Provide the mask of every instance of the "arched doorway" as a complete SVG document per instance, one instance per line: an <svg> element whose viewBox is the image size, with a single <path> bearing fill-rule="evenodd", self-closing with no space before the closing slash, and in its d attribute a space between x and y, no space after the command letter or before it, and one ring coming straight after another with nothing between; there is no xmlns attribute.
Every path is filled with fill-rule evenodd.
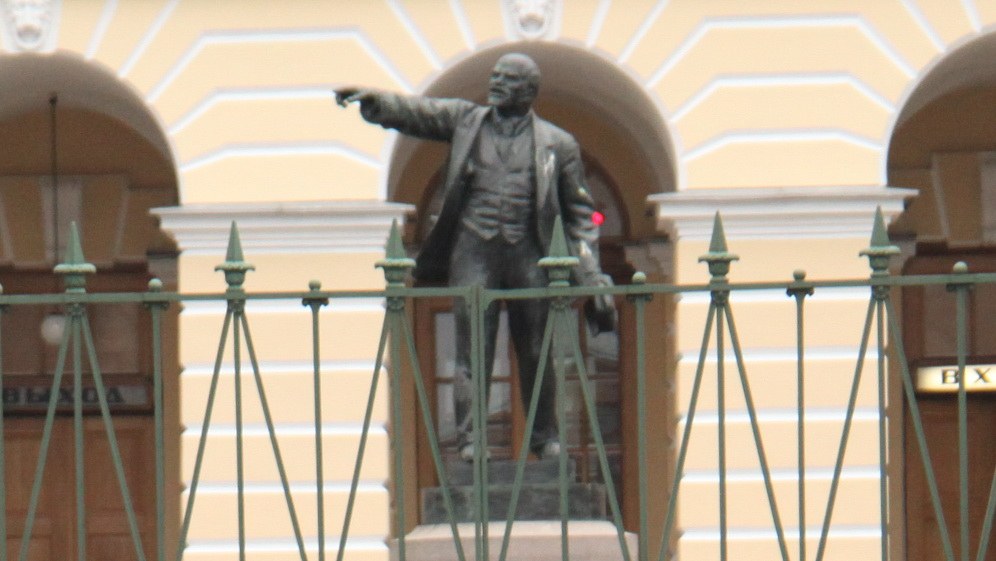
<svg viewBox="0 0 996 561"><path fill-rule="evenodd" d="M160 277L166 290L175 290L176 246L160 230L149 208L177 205L177 179L166 139L139 97L109 72L68 53L42 56L25 54L0 57L0 138L8 139L0 155L0 280L6 294L38 294L63 292L62 279L52 268L65 258L69 222L78 223L85 259L96 266L96 273L87 277L87 292L145 292L151 278ZM152 350L150 317L140 304L94 304L87 309L100 369L109 394L116 392L122 399L110 401L114 426L147 556L155 551L155 446L152 404ZM57 345L42 326L62 312L59 306L18 306L6 311L3 326L4 436L7 485L8 552L12 559L19 554L34 474L39 457L47 400L57 359ZM136 557L99 409L87 407L84 412L84 493L86 505L86 552L89 559L132 559ZM72 408L59 407L55 420L28 558L62 559L75 557L78 545ZM168 311L163 330L167 528L175 531L179 494L177 378L177 311ZM89 365L84 357L84 393L94 387ZM63 388L72 387L72 375L66 375Z"/></svg>
<svg viewBox="0 0 996 561"><path fill-rule="evenodd" d="M950 273L955 262L965 261L973 272L996 272L996 64L996 35L980 37L946 56L920 82L905 105L891 139L888 164L889 185L919 188L920 193L894 228L893 235L915 241L915 253L904 265L903 274ZM942 286L903 289L903 326L906 349L912 371L956 364L955 297ZM917 398L955 555L960 555L959 472L956 393L950 392L921 392ZM996 459L996 442L991 431L996 424L996 391L968 393L970 521L970 554L975 556ZM926 479L908 411L904 411L904 440L907 560L915 561L942 558L939 524L934 515ZM968 365L984 365L996 362L996 343L992 310L996 303L996 288L982 285L971 292L969 308ZM986 560L996 560L996 551L990 546Z"/></svg>
<svg viewBox="0 0 996 561"><path fill-rule="evenodd" d="M572 133L580 144L588 181L598 209L606 215L600 243L602 267L618 283L628 283L633 271L644 266L630 262L631 249L655 243L666 247L667 240L659 239L653 215L646 210L647 195L674 190L671 144L658 111L640 86L613 64L581 49L554 44L532 43L505 45L478 53L450 68L425 91L428 96L457 97L484 103L488 75L496 60L505 52L525 52L536 60L543 75L535 110L539 115ZM587 340L599 370L600 413L615 432L608 437L614 479L620 487L627 526L635 530L638 508L636 493L635 407L626 407L635 399L634 334L630 308L620 301L620 329L606 342ZM431 226L439 196L436 189L448 146L399 137L393 151L387 189L393 201L414 204L418 210L408 223L405 242L416 251ZM453 320L448 316L449 302L421 303L415 312L416 330L424 336L419 344L422 369L430 386L435 388L437 427L445 438L447 412L443 404L451 400L445 373ZM522 415L513 361L499 355L489 425L494 427L492 458L513 457L520 447ZM665 329L654 329L647 362L658 367L649 399L670 403L667 387L673 353ZM434 471L423 440L416 446L419 459L415 488L435 485ZM584 436L579 436L569 447L581 471L588 470L596 482L600 476L594 468L595 456L586 456ZM658 407L651 422L660 434L670 434L673 429L669 407ZM650 456L653 466L668 465L667 440L660 438ZM662 298L653 303L652 320L666 323L671 304ZM652 281L666 281L670 272L665 267L647 272ZM663 497L653 497L652 501L663 508ZM409 512L418 512L417 501L413 500ZM413 425L418 419L415 411L409 411ZM578 422L578 434L586 429Z"/></svg>

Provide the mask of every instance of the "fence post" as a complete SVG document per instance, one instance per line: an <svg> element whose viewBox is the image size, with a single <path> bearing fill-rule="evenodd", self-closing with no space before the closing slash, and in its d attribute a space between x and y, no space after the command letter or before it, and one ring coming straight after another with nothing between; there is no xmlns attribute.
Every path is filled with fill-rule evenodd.
<svg viewBox="0 0 996 561"><path fill-rule="evenodd" d="M233 318L235 326L233 331L234 351L233 355L234 367L233 379L234 385L236 435L237 514L239 549L239 558L244 560L246 555L245 500L243 424L241 374L240 323L245 304L245 292L243 286L247 272L255 268L244 259L236 222L232 222L225 261L214 269L223 272L227 284L226 297L228 304L228 312Z"/></svg>
<svg viewBox="0 0 996 561"><path fill-rule="evenodd" d="M889 277L888 267L891 257L900 253L899 247L890 244L880 206L876 212L870 247L860 252L860 255L867 256L872 270L871 276L873 284L872 291L877 310L878 352L878 380L879 432L880 500L881 555L883 561L888 559L889 540L888 535L888 520L887 445L886 405L885 330L885 322L886 302L889 298L891 287L887 285L874 285L875 280Z"/></svg>
<svg viewBox="0 0 996 561"><path fill-rule="evenodd" d="M398 536L398 560L402 561L406 560L405 541L406 523L405 502L403 432L401 428L401 381L400 338L402 331L398 328L404 320L405 308L405 300L403 296L391 295L395 290L405 288L405 280L409 271L415 264L414 260L406 256L396 219L391 227L384 259L376 262L375 266L382 269L387 283L386 291L388 320L385 326L392 334L390 342L390 375L392 410L392 421L391 432L394 457L394 485L396 524Z"/></svg>
<svg viewBox="0 0 996 561"><path fill-rule="evenodd" d="M567 466L566 411L565 376L562 357L557 357L556 353L563 352L562 336L563 326L557 329L556 319L562 317L569 306L569 299L557 296L550 304L551 312L555 319L554 343L550 352L554 354L554 372L556 376L556 414L561 450L558 455L559 469L562 559L567 561L569 556L568 545L568 499ZM539 259L539 265L547 271L550 287L568 287L571 271L579 263L579 259L569 253L561 218L558 214L555 222L548 256Z"/></svg>
<svg viewBox="0 0 996 561"><path fill-rule="evenodd" d="M725 406L725 349L723 320L727 309L730 290L727 276L731 262L740 258L728 251L721 217L718 211L714 219L714 224L708 253L700 257L698 261L707 263L710 275L711 307L716 311L717 361L717 402L718 424L718 445L720 540L720 560L725 561L728 557L728 522L726 489L727 485Z"/></svg>

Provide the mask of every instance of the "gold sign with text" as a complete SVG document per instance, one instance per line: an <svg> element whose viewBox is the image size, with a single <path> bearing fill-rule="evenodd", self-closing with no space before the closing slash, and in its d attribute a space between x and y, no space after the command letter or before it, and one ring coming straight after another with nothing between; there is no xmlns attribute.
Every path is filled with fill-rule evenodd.
<svg viewBox="0 0 996 561"><path fill-rule="evenodd" d="M954 393L958 391L961 383L961 377L957 366L932 366L918 368L916 374L916 387L918 391L929 393ZM996 364L986 364L982 365L967 365L964 370L966 392L987 392L996 391Z"/></svg>

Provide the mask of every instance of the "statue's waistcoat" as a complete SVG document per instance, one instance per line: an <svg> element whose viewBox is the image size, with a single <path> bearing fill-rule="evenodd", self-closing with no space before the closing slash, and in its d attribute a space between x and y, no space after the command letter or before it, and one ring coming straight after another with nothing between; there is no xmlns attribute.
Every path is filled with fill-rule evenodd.
<svg viewBox="0 0 996 561"><path fill-rule="evenodd" d="M535 170L531 123L527 121L516 130L501 134L490 121L483 124L474 147L467 162L468 169L466 175L468 198L462 211L461 224L487 241L499 235L506 241L514 244L526 237L535 227Z"/></svg>

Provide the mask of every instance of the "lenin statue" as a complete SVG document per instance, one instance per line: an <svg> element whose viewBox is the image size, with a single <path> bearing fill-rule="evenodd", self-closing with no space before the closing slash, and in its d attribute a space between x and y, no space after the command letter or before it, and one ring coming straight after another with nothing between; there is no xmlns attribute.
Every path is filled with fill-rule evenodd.
<svg viewBox="0 0 996 561"><path fill-rule="evenodd" d="M334 93L340 107L357 101L363 119L414 137L451 143L443 184L443 202L439 217L424 243L413 274L417 280L446 283L450 286L478 285L490 289L532 288L548 286L547 274L537 262L548 253L556 217L561 216L571 252L581 259L574 280L587 285L607 282L599 269L597 250L598 227L592 221L593 201L586 187L579 146L570 134L536 116L531 107L539 89L540 72L534 61L526 55L513 53L500 57L490 75L486 106L464 100L408 96L364 88L341 88ZM549 302L534 300L506 301L511 336L517 356L524 403L528 404L537 370ZM474 457L470 406L472 400L470 319L465 301L458 298L453 306L456 324L454 396L460 458L469 461ZM560 452L555 421L554 378L550 367L545 375L529 447L539 457L556 457ZM485 373L490 383L499 318L499 303L492 303L484 313ZM602 308L601 329L613 329Z"/></svg>

